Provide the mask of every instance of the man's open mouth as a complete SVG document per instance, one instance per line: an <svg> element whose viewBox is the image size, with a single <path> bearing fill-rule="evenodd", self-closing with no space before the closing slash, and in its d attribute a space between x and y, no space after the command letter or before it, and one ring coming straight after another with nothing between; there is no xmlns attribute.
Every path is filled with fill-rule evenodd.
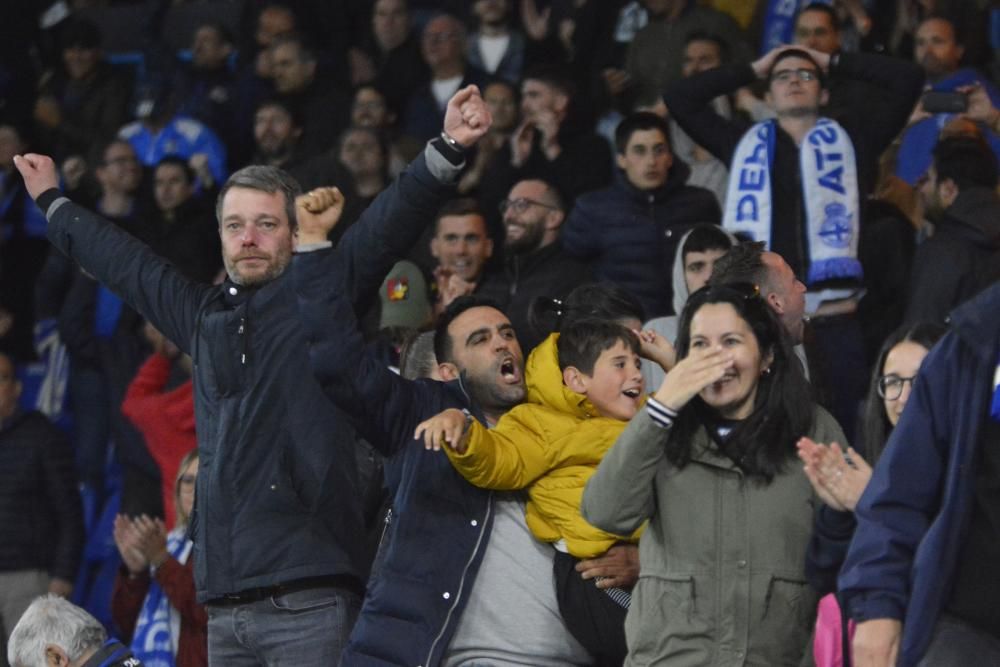
<svg viewBox="0 0 1000 667"><path fill-rule="evenodd" d="M506 382L511 383L519 382L519 375L517 371L517 368L512 358L507 358L500 364L500 372L502 377Z"/></svg>

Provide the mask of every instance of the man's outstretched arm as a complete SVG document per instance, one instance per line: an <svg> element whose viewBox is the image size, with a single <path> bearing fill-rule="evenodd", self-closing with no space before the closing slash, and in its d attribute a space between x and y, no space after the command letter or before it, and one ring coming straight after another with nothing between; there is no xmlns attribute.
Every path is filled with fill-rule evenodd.
<svg viewBox="0 0 1000 667"><path fill-rule="evenodd" d="M439 208L451 194L464 162L464 155L489 129L493 120L476 86L468 86L455 94L448 103L441 138L433 140L422 154L379 195L345 234L339 245L344 265L344 282L342 288L349 294L356 313L364 312L373 300L381 283L395 262L402 258L417 243L425 229L435 217ZM319 238L307 239L300 234L300 244L325 240Z"/></svg>
<svg viewBox="0 0 1000 667"><path fill-rule="evenodd" d="M27 190L48 218L48 237L54 245L150 321L187 353L198 308L210 287L189 281L145 245L110 222L66 198L58 189L58 177L52 158L37 154L26 154L14 157L14 164L24 179Z"/></svg>

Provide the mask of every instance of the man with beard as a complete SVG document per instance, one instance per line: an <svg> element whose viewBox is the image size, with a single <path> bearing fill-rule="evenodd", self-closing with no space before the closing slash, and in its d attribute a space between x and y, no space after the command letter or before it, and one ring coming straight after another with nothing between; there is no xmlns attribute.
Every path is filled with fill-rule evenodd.
<svg viewBox="0 0 1000 667"><path fill-rule="evenodd" d="M302 126L296 109L285 100L271 98L258 105L253 124L255 151L251 164L266 165L283 169L293 176L303 189L313 189L322 185L338 187L347 199L346 211L342 217L343 223L338 226L334 233L338 237L348 225L357 219L361 212L355 192L353 179L337 158L336 152L332 151L307 159L298 148L302 143Z"/></svg>
<svg viewBox="0 0 1000 667"><path fill-rule="evenodd" d="M508 314L520 341L522 349L529 352L543 339L544 333L535 330L531 323L530 313L533 302L539 297L563 299L577 286L590 280L590 268L586 263L566 255L559 241L560 230L566 216L564 203L553 186L540 178L518 181L501 205L505 234L502 270L486 274L474 293L492 300Z"/></svg>
<svg viewBox="0 0 1000 667"><path fill-rule="evenodd" d="M299 254L293 264L300 316L308 333L313 371L332 401L353 416L361 434L386 455L386 482L393 496L393 506L376 562L376 572L343 658L345 664L477 665L482 664L591 665L591 658L567 630L560 616L553 577L554 548L533 538L527 527L523 497L515 493L486 491L469 484L439 452L429 451L413 439L415 426L446 408L464 409L469 418L491 425L526 397L522 351L509 319L491 303L472 295L457 298L440 318L433 336L437 373L445 382L402 379L367 352L349 301L329 286L338 282L336 250ZM614 585L631 585L637 572L621 549L611 555L583 562L584 577L607 576Z"/></svg>
<svg viewBox="0 0 1000 667"><path fill-rule="evenodd" d="M951 311L983 289L995 278L997 261L1000 257L1000 198L997 194L998 170L996 157L980 139L959 136L942 139L933 150L933 162L920 184L920 192L925 204L925 211L935 224L935 234L917 246L912 270L906 321L914 323L925 321L943 323Z"/></svg>
<svg viewBox="0 0 1000 667"><path fill-rule="evenodd" d="M959 92L963 87L978 85L984 88L994 106L1000 106L1000 91L973 67L959 67L965 50L959 39L954 25L948 18L934 16L922 21L915 34L914 59L923 69L932 92ZM931 154L943 127L955 117L955 113L932 113L925 109L925 102L921 101L911 115L908 128L904 132L896 162L896 175L914 186L931 164ZM983 131L995 154L1000 158L1000 137L989 127L984 124Z"/></svg>
<svg viewBox="0 0 1000 667"><path fill-rule="evenodd" d="M219 287L191 283L141 243L60 194L54 163L45 156L31 154L14 158L29 191L49 219L48 236L55 246L126 299L194 361L196 416L201 465L192 527L197 598L207 606L210 664L272 664L280 660L317 667L336 664L355 617L368 568L356 470L355 435L344 413L332 409L309 371L309 350L296 310L288 271L298 230L324 238L339 217L342 196L331 188L300 196L297 182L274 167L250 166L234 174L221 190L216 208L227 280ZM450 100L441 134L394 184L377 199L337 245L345 260L344 277L332 284L349 298L350 307L363 312L375 296L384 275L418 238L422 227L446 197L462 166L464 153L490 126L489 114L476 89L469 86Z"/></svg>

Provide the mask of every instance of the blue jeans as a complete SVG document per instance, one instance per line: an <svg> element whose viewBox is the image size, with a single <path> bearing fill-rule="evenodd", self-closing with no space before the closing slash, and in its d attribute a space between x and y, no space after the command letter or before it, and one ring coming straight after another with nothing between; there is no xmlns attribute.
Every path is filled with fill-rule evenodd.
<svg viewBox="0 0 1000 667"><path fill-rule="evenodd" d="M337 665L360 608L360 599L355 593L340 588L323 587L297 591L255 602L238 605L208 605L208 656L210 665L225 667L294 665L298 667L331 667Z"/></svg>
<svg viewBox="0 0 1000 667"><path fill-rule="evenodd" d="M934 628L932 640L918 667L970 667L976 665L1000 665L1000 639L988 633L984 632L949 614L942 614Z"/></svg>

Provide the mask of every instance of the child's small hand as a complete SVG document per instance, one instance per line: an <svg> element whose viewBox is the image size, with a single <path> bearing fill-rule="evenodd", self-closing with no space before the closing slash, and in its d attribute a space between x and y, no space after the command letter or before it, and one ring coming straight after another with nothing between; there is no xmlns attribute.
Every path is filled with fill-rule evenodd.
<svg viewBox="0 0 1000 667"><path fill-rule="evenodd" d="M452 449L460 454L464 452L466 448L463 439L466 423L466 414L457 409L448 409L423 422L416 427L414 434L414 440L424 440L425 449L439 451L443 442Z"/></svg>
<svg viewBox="0 0 1000 667"><path fill-rule="evenodd" d="M649 329L641 331L632 330L638 337L640 344L639 355L659 365L668 373L676 363L676 351L673 345L664 337L654 330Z"/></svg>

